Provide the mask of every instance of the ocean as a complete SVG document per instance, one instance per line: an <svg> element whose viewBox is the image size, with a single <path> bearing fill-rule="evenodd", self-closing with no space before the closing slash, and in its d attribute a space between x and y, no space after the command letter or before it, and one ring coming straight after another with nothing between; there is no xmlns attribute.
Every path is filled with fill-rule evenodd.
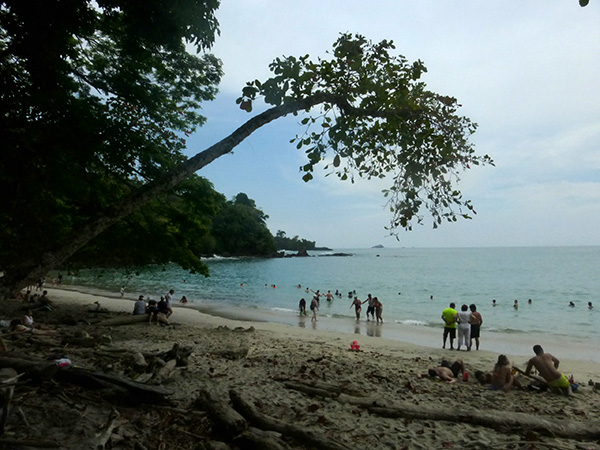
<svg viewBox="0 0 600 450"><path fill-rule="evenodd" d="M189 306L214 315L280 323L296 326L346 332L367 338L388 338L434 347L441 347L441 312L452 301L457 306L475 304L483 317L481 348L516 355L531 355L531 346L537 342L554 354L558 348L574 359L600 362L597 323L600 305L595 305L600 289L600 247L510 247L506 248L400 248L336 249L332 252L308 252L312 256L270 259L248 258L212 258L204 260L212 273L209 278L190 274L174 266L145 268L135 275L115 270L82 270L74 276L64 276L63 285L89 292L118 297L121 286L125 286L126 298L134 299L140 294L157 299L173 288L177 299L184 295L189 299ZM357 323L348 293L352 291L363 301L369 293L382 301L384 325L377 325L366 321L366 304L362 311L361 321ZM318 323L298 315L298 301L304 297L309 305L313 294L305 289L326 293L339 291L342 295L329 302L322 298ZM594 303L595 309L588 309L588 301ZM340 251L350 256L333 256ZM513 307L515 299L519 305L518 310Z"/></svg>

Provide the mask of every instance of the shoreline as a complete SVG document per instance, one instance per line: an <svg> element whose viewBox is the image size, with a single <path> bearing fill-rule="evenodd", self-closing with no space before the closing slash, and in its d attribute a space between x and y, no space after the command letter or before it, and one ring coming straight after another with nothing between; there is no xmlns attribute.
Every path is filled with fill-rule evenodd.
<svg viewBox="0 0 600 450"><path fill-rule="evenodd" d="M259 310L200 308L190 305L182 305L175 303L171 322L207 328L225 326L231 328L253 328L273 336L307 342L335 343L343 348L349 348L352 341L357 340L363 349L393 355L408 353L436 359L462 357L467 365L477 366L489 371L500 353L506 354L515 366L524 369L529 358L533 356L532 346L540 343L546 351L556 356L561 362L560 367L567 376L573 374L580 384L600 378L600 356L596 346L571 340L551 341L546 337L530 334L525 336L497 333L482 334L481 350L464 351L456 352L441 348L442 329L389 323L378 325L364 321L357 324L354 320L348 321L320 316L316 324L310 321L310 316L301 317L296 314L285 315L286 323L269 320L269 314ZM93 304L96 300L105 308L112 311L131 312L134 300L129 297L120 298L117 294L113 296L97 293L84 292L75 288L65 288L56 286L47 288L50 298L59 302L75 303L80 305ZM282 314L273 314L279 319Z"/></svg>

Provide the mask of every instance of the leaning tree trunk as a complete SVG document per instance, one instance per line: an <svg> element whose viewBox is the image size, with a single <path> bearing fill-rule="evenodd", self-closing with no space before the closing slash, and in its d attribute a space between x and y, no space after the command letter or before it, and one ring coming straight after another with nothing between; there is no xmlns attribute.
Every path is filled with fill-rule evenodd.
<svg viewBox="0 0 600 450"><path fill-rule="evenodd" d="M270 122L291 113L309 109L314 106L327 101L347 108L347 103L344 99L328 94L318 94L311 97L271 108L252 118L221 141L187 160L158 179L143 186L98 218L86 225L73 231L54 247L40 256L27 258L6 269L4 276L0 278L0 298L6 297L16 291L34 283L38 279L45 276L49 271L58 267L82 247L109 227L141 207L144 203L174 187L194 173L232 150L255 131Z"/></svg>

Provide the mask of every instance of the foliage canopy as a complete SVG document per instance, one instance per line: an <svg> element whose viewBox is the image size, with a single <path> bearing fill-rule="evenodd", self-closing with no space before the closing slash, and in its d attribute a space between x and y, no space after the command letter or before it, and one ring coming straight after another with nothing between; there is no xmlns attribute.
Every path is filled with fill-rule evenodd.
<svg viewBox="0 0 600 450"><path fill-rule="evenodd" d="M278 107L297 104L307 99L315 99L306 108L307 115L300 123L306 126L305 132L292 140L298 149L304 149L308 161L301 168L305 182L312 179L315 168L319 163L342 180L354 180L354 175L366 178L383 178L391 174L393 184L385 191L392 214L391 230L401 227L410 229L414 221L423 222L424 216L418 212L424 208L432 213L435 228L444 220L456 222L457 216L470 217L468 213L474 211L470 201L462 199L461 193L454 187L461 171L475 165L493 163L488 156L478 157L468 139L477 127L471 120L456 113L460 106L455 98L430 92L420 79L426 68L421 61L410 63L402 56L395 56L390 53L395 47L391 40L373 44L361 35L342 34L334 45L332 59L312 62L308 56L277 58L270 67L275 76L263 83L257 80L247 83L238 102L243 110L252 111L252 103L261 95L268 104ZM317 102L321 108L312 108Z"/></svg>
<svg viewBox="0 0 600 450"><path fill-rule="evenodd" d="M260 96L272 107L254 116L221 141L190 158L184 157L185 136L205 121L198 111L202 101L213 99L221 74L220 61L210 54L188 54L186 43L204 51L212 42L218 26L213 14L219 3L215 0L150 0L142 3L125 0L34 0L30 2L7 0L0 2L0 65L2 88L0 92L0 139L5 148L0 155L0 188L9 200L0 211L0 268L6 271L0 285L18 288L68 260L88 243L90 260L93 256L93 239L120 221L122 226L146 223L153 237L161 227L147 220L166 203L172 204L162 228L168 237L165 242L179 242L182 231L194 226L194 237L202 236L209 224L185 222L186 208L196 208L195 202L180 202L202 184L193 178L195 172L233 149L260 127L288 114L301 114L305 131L292 140L308 157L301 170L308 182L319 164L342 179L391 177L392 184L386 192L392 214L391 230L424 221L423 208L431 212L435 224L468 216L473 207L454 186L462 169L492 161L476 155L469 139L476 125L457 114L457 99L429 92L420 78L426 67L419 61L409 64L404 57L392 55L393 42L372 43L360 35L342 34L335 44L329 59L310 60L309 56L278 58L271 64L272 79L247 83L238 102L248 113ZM260 230L261 214L236 201L219 210L222 225L237 225L228 214L234 211L247 216ZM197 249L194 243L182 241L179 264L193 267ZM197 211L213 209L218 200L209 196ZM189 192L173 190L190 177ZM165 248L158 252L165 258L175 257Z"/></svg>

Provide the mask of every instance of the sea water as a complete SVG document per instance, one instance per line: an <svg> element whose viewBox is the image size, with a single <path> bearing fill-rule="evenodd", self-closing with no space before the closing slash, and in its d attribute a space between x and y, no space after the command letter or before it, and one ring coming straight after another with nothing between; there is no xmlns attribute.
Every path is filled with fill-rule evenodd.
<svg viewBox="0 0 600 450"><path fill-rule="evenodd" d="M118 271L85 270L72 277L64 277L63 283L116 294L124 284L128 299L141 294L151 298L157 298L174 288L176 300L186 295L190 306L211 314L281 323L308 328L329 329L373 337L382 337L433 346L441 345L441 311L454 301L457 310L463 305L475 304L483 317L482 347L512 354L530 353L532 343L546 343L545 347L561 345L579 359L599 361L597 322L599 309L588 309L588 301L600 309L600 247L512 247L508 248L453 248L433 249L397 248L345 249L332 252L309 252L312 256L268 259L254 258L206 258L211 276L192 275L174 266L144 268L137 276ZM366 321L366 304L362 311L361 322L356 322L349 291L364 301L369 293L382 301L384 325L377 325ZM316 290L322 293L339 291L342 295L329 302L321 297L318 323L314 323L298 315L298 301L305 297L308 306ZM513 308L517 299L519 308Z"/></svg>

